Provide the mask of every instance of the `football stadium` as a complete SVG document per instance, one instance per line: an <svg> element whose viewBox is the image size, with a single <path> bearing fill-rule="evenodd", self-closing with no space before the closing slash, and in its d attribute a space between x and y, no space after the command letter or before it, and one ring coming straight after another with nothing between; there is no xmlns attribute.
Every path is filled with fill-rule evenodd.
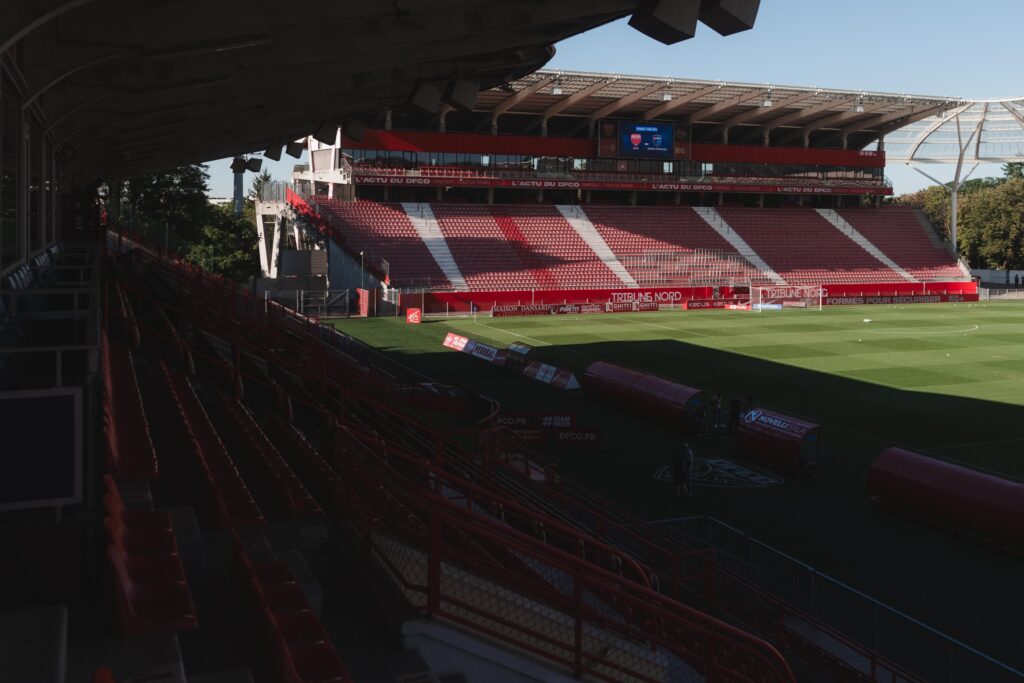
<svg viewBox="0 0 1024 683"><path fill-rule="evenodd" d="M719 42L770 29L760 0L411 0L295 6L148 0L9 0L0 10L0 682L18 683L498 683L584 681L652 683L1000 683L1024 680L1024 248L1024 102L553 68L554 45L613 25L685 55L699 29ZM886 172L906 163L936 184L913 194L898 193ZM231 163L233 197L214 202L207 161ZM971 178L983 164L1002 164L1004 178ZM937 181L921 165L945 165L952 182Z"/></svg>

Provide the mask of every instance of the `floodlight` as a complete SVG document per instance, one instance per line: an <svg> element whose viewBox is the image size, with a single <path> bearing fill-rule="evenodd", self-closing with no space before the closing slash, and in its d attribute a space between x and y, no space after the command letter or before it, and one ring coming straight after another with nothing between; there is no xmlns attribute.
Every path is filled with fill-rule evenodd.
<svg viewBox="0 0 1024 683"><path fill-rule="evenodd" d="M289 155L295 158L301 158L305 145L304 141L294 141L288 143L285 148L285 152Z"/></svg>
<svg viewBox="0 0 1024 683"><path fill-rule="evenodd" d="M233 173L243 173L246 171L247 165L246 159L239 157L235 157L232 162L230 167Z"/></svg>
<svg viewBox="0 0 1024 683"><path fill-rule="evenodd" d="M261 170L262 166L262 158L253 156L249 158L246 162L245 168L249 171L257 173Z"/></svg>
<svg viewBox="0 0 1024 683"><path fill-rule="evenodd" d="M313 134L313 138L325 145L334 145L337 140L338 125L336 124L325 123L319 126Z"/></svg>
<svg viewBox="0 0 1024 683"><path fill-rule="evenodd" d="M281 157L282 153L282 148L283 146L279 144L275 144L270 146L263 154L264 157L270 159L274 161L279 161Z"/></svg>

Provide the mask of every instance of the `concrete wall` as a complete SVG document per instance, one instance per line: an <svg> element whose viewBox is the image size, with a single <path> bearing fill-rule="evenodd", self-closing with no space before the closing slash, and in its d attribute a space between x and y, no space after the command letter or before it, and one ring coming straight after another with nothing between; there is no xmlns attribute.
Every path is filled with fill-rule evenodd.
<svg viewBox="0 0 1024 683"><path fill-rule="evenodd" d="M1004 270L986 269L971 269L972 276L980 278L983 283L990 283L994 285L1001 285L1005 287L1008 282L1010 287L1013 287L1014 277L1017 276L1024 280L1024 270L1012 270L1008 271Z"/></svg>
<svg viewBox="0 0 1024 683"><path fill-rule="evenodd" d="M358 255L354 259L347 252L332 241L328 240L328 267L329 289L334 290L354 289L361 287L372 289L380 286L380 281L371 271L366 270L364 279Z"/></svg>

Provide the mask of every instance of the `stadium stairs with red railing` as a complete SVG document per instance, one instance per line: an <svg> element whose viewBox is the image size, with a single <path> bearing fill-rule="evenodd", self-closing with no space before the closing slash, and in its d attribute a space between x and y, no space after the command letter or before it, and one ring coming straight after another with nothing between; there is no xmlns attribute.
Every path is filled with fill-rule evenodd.
<svg viewBox="0 0 1024 683"><path fill-rule="evenodd" d="M109 285L123 288L147 311L159 302L165 314L137 321L144 362L176 407L177 427L193 448L182 460L197 466L213 514L203 516L212 526L259 534L264 522L299 523L326 511L338 540L383 578L387 591L414 612L444 620L530 655L562 671L596 680L662 681L668 671L693 671L712 681L794 681L794 676L776 646L836 680L917 680L889 661L717 565L711 552L683 545L559 476L554 468L501 430L482 425L461 433L442 433L425 425L404 403L401 382L349 354L356 353L336 331L146 247L117 236L109 246L116 255L132 247L128 265L109 269ZM284 574L273 576L265 590L244 548L236 545L234 584L257 614L259 650L274 659L274 680L336 680L341 661L302 599ZM196 376L187 378L185 358L194 357ZM192 339L187 357L178 343ZM166 627L184 626L167 617ZM740 631L722 618L752 630Z"/></svg>

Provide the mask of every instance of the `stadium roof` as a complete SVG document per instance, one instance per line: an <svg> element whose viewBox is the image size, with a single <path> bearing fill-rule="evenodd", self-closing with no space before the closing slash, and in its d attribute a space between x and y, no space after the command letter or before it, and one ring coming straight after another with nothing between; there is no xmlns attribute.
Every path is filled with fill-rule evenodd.
<svg viewBox="0 0 1024 683"><path fill-rule="evenodd" d="M301 138L318 128L410 103L412 95L425 87L423 101L436 107L445 96L471 106L477 85L487 88L530 73L550 60L555 42L638 11L639 0L601 0L553 2L530 0L402 0L358 2L281 3L268 0L1 0L0 5L0 59L11 80L0 85L0 90L26 93L21 105L83 182L103 175L114 178L255 150ZM461 97L452 97L452 86L462 82Z"/></svg>
<svg viewBox="0 0 1024 683"><path fill-rule="evenodd" d="M733 135L741 129L754 129L761 134L765 131L785 129L805 135L818 131L835 131L844 139L860 135L850 146L863 146L879 136L912 123L961 106L964 100L957 98L770 84L757 84L554 70L541 70L506 85L480 93L475 110L492 113L492 120L505 114L534 115L542 128L553 117L578 117L580 122L575 130L580 131L605 117L663 120L710 125L701 136L722 140L728 131Z"/></svg>
<svg viewBox="0 0 1024 683"><path fill-rule="evenodd" d="M884 143L889 162L915 163L968 163L1021 161L1024 157L1024 97L1015 99L967 101L952 109L917 121L887 136Z"/></svg>

